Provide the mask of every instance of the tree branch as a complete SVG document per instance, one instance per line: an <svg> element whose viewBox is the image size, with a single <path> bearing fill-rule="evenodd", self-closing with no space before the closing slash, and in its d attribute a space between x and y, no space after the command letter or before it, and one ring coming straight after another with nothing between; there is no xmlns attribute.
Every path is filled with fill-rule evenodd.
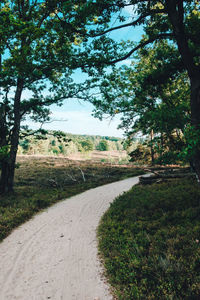
<svg viewBox="0 0 200 300"><path fill-rule="evenodd" d="M149 39L146 41L142 42L134 48L128 53L122 57L112 61L108 62L103 62L109 65L112 64L114 64L123 60L127 59L129 57L135 52L139 49L142 48L147 45L157 40L164 39L172 38L174 35L171 33L164 33L160 34L154 37Z"/></svg>
<svg viewBox="0 0 200 300"><path fill-rule="evenodd" d="M184 64L187 70L190 77L197 72L198 72L197 68L198 68L195 64L194 60L194 56L189 46L189 38L185 32L185 26L183 22L184 15L183 0L179 0L176 2L173 0L166 0L166 4L165 6L168 13L169 19L172 25L174 34L178 47L180 53ZM178 11L176 4L178 1Z"/></svg>
<svg viewBox="0 0 200 300"><path fill-rule="evenodd" d="M124 28L131 26L135 26L147 17L152 15L153 14L157 14L164 13L167 11L164 9L153 9L155 10L150 10L145 14L141 16L136 20L129 23L125 24L110 28L104 31L101 31L95 34L89 33L84 33L81 31L73 27L74 26L70 23L67 23L62 20L56 13L56 15L61 22L69 27L71 27L75 33L80 33L84 35L86 37L98 37L106 34L115 30L116 30ZM128 6L127 4L126 6Z"/></svg>
<svg viewBox="0 0 200 300"><path fill-rule="evenodd" d="M88 34L88 36L92 37L96 37L101 36L109 32L120 29L131 26L135 26L141 21L147 17L152 15L153 14L157 14L166 12L165 9L163 9L155 10L157 9L149 11L147 13L141 16L136 20L132 22L125 24L114 27L104 31L100 32L96 34Z"/></svg>

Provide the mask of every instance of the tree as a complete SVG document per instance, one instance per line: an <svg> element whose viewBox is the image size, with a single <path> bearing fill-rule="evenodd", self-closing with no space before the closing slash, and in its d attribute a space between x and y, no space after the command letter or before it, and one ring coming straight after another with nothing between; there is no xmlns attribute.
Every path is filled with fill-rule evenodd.
<svg viewBox="0 0 200 300"><path fill-rule="evenodd" d="M92 74L91 65L101 68L106 65L113 65L120 61L130 58L139 49L143 48L160 40L168 40L176 46L185 70L187 71L190 83L190 103L191 117L190 121L193 129L197 134L200 130L200 42L199 38L200 22L199 1L169 0L157 1L141 0L122 0L120 1L96 1L97 5L103 2L106 7L107 13L105 18L101 18L96 31L92 28L90 35L96 38L85 55L88 58L87 61L82 67L85 71L90 66L90 74ZM125 43L119 43L115 42L110 38L105 36L123 28L133 28L133 38L135 26L143 26L145 34L137 44L130 40L124 48ZM198 145L195 149L192 161L200 182L200 148ZM131 21L127 22L121 10L128 7L132 10L133 16ZM111 26L111 17L115 12L119 13L117 26ZM88 52L92 55L88 57ZM198 136L195 134L191 136Z"/></svg>
<svg viewBox="0 0 200 300"><path fill-rule="evenodd" d="M94 150L94 145L92 141L88 139L84 139L86 140L82 140L79 142L81 146L81 149L85 152L89 152Z"/></svg>
<svg viewBox="0 0 200 300"><path fill-rule="evenodd" d="M128 136L132 136L141 133L145 136L151 150L152 164L155 160L155 150L157 149L159 153L159 160L161 163L161 155L164 159L164 155L171 159L177 154L177 159L181 149L184 145L183 137L184 127L188 124L190 116L189 97L189 83L187 75L183 71L183 66L179 60L179 56L175 48L164 41L159 41L152 47L146 47L146 49L141 49L138 53L137 61L133 62L131 67L123 66L114 70L103 78L100 86L100 97L95 96L90 100L96 105L96 115L100 117L106 113L114 116L121 112L121 123L120 127L125 129ZM171 62L172 59L177 60L176 69ZM161 77L161 69L167 70L167 75L165 70ZM165 152L171 152L170 156Z"/></svg>
<svg viewBox="0 0 200 300"><path fill-rule="evenodd" d="M20 122L28 116L33 120L42 123L49 120L49 105L54 104L61 105L63 100L74 97L78 97L79 92L83 89L80 85L74 85L71 78L72 70L79 67L79 61L78 50L86 32L85 24L93 24L93 16L101 13L101 8L97 10L95 5L89 1L82 1L77 3L77 0L59 1L50 0L44 1L33 1L15 0L11 1L3 0L0 7L0 101L0 165L1 171L0 188L0 192L5 193L13 190L13 186L16 156L19 142L20 131L22 127Z"/></svg>
<svg viewBox="0 0 200 300"><path fill-rule="evenodd" d="M138 162L136 163L140 162L144 164L145 163L149 163L150 159L150 152L148 148L143 146L142 144L138 144L136 148L130 153L129 154L130 158L131 157L130 161L133 162Z"/></svg>
<svg viewBox="0 0 200 300"><path fill-rule="evenodd" d="M25 151L25 154L28 150L30 145L30 140L26 139L25 139L24 140L19 142L19 144L22 148L24 153Z"/></svg>
<svg viewBox="0 0 200 300"><path fill-rule="evenodd" d="M98 150L101 151L108 151L109 149L108 141L106 140L101 140L98 145Z"/></svg>

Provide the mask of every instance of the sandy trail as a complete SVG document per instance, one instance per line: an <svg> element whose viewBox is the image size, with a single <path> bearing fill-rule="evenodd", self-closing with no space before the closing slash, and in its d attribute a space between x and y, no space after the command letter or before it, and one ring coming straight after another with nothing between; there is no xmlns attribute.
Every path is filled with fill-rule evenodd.
<svg viewBox="0 0 200 300"><path fill-rule="evenodd" d="M102 270L97 255L96 229L100 219L116 196L129 189L138 182L138 176L114 183L109 184L90 190L59 203L49 208L18 228L7 238L0 245L0 300L12 300L16 299L23 300L37 300L50 299L57 300L61 299L66 300L111 300L112 296L109 292L109 288L102 276Z"/></svg>

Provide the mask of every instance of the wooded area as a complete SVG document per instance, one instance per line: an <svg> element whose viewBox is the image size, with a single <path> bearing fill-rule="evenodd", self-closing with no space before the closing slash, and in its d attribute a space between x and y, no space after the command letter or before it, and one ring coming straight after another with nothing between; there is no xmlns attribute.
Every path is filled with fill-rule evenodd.
<svg viewBox="0 0 200 300"><path fill-rule="evenodd" d="M73 205L72 196L102 185L131 177L127 188L139 182L135 187L112 201L109 192L119 192L120 183L101 189L98 198L94 189L89 203L87 192L74 207L70 206L62 213L54 213L47 223L40 214L42 222L31 231L22 226L22 232L26 237L21 243L21 236L15 240L10 236L1 253L3 266L0 278L2 283L0 298L27 298L25 292L34 297L39 289L43 298L69 298L65 292L66 278L77 299L104 299L91 287L92 296L81 296L80 290L87 292L90 279L102 285L102 278L88 275L87 265L90 259L93 266L97 265L96 257L92 260L87 247L91 246L93 254L96 248L96 224L100 221L98 233L100 255L105 266L106 282L111 283L112 297L125 300L142 299L199 299L200 287L200 139L200 1L196 0L1 0L0 6L0 240L4 239L15 228L41 211L64 198ZM62 106L69 99L88 101L94 105L94 116L100 119L107 117L112 121L116 116L121 119L120 127L125 133L126 139L104 136L73 135L60 131L48 131L43 129L46 122L51 122L52 105ZM123 157L108 161L103 158L103 152L129 153L131 162L127 165ZM94 149L99 155L98 160L70 159L67 155L75 153L89 155ZM96 223L89 223L88 215L100 216L105 198L110 207L101 220ZM23 125L27 120L39 123L38 131ZM78 256L77 248L84 249L87 257L83 259ZM77 274L69 272L69 260L77 269ZM31 268L27 276L24 272L28 266L36 266L35 274ZM49 251L52 244L58 249L67 249L62 252ZM60 231L60 223L55 220L60 220L64 229L71 229L70 233ZM90 233L90 229L95 233L89 241L84 233ZM53 262L55 269L49 269L46 261ZM82 263L86 277L79 274ZM78 227L84 230L74 238ZM80 235L84 241L83 248L79 242ZM83 78L76 78L76 70ZM57 272L58 268L65 272L61 275ZM67 248L62 248L61 239ZM155 174L147 177L146 172ZM18 279L23 283L20 287ZM42 247L37 249L39 242ZM51 289L54 282L55 290ZM83 211L86 217L82 219ZM41 269L44 275L40 277Z"/></svg>
<svg viewBox="0 0 200 300"><path fill-rule="evenodd" d="M84 135L78 135L61 132L53 131L48 131L43 137L40 135L38 140L38 136L34 137L33 136L22 138L19 141L18 154L29 155L60 155L64 156L79 152L82 153L89 153L94 150L101 151L121 151L126 150L126 144L123 143L123 139L117 138L116 137Z"/></svg>
<svg viewBox="0 0 200 300"><path fill-rule="evenodd" d="M96 115L101 118L103 113L107 113L113 116L118 113L122 113L122 127L132 136L136 131L150 136L148 142L151 148L152 163L159 157L162 162L171 161L182 159L191 164L200 180L200 44L199 40L200 22L199 1L170 0L160 1L115 0L79 1L72 0L68 1L5 1L1 2L0 15L0 53L1 57L0 70L1 101L0 106L1 119L0 120L1 192L5 193L13 190L15 164L22 122L29 116L32 120L43 123L49 119L50 104L62 105L63 101L69 98L77 98L91 101L97 108ZM76 84L72 79L73 71L78 68L88 74L88 79L83 83ZM112 36L113 32L118 32L124 28L131 28L132 33L130 38L119 41ZM134 29L138 26L142 27L144 33L138 43L134 41ZM115 68L116 63L128 59L133 61L131 67ZM155 151L159 152L158 156L154 155ZM100 96L94 96L100 92Z"/></svg>

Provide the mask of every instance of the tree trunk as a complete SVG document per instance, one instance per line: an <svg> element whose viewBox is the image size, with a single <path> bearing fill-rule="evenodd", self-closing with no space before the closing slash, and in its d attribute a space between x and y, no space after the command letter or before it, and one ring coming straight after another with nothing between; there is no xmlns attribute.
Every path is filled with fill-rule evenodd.
<svg viewBox="0 0 200 300"><path fill-rule="evenodd" d="M194 78L190 78L191 84L191 123L197 131L198 132L200 132L200 73ZM193 167L197 175L197 179L200 185L200 145L197 145L197 150L196 148L195 154L193 160Z"/></svg>
<svg viewBox="0 0 200 300"><path fill-rule="evenodd" d="M154 151L154 144L153 146L154 132L152 128L150 135L150 138L151 142L150 142L151 156L151 163L153 166L155 162Z"/></svg>
<svg viewBox="0 0 200 300"><path fill-rule="evenodd" d="M14 124L12 129L11 140L10 149L9 153L8 158L2 161L1 166L0 192L3 193L7 193L13 191L14 180L15 168L16 158L18 147L19 140L20 124L21 119L20 108L20 103L23 87L23 80L22 78L18 78L17 82L17 86L15 94L14 103Z"/></svg>
<svg viewBox="0 0 200 300"><path fill-rule="evenodd" d="M173 30L181 57L189 76L191 85L191 123L199 133L200 127L200 73L199 66L195 65L194 56L189 46L189 40L188 36L185 31L184 14L184 5L182 0L178 1L170 0L166 0L166 4L165 7L168 13L169 19L173 28ZM196 152L192 160L192 164L195 171L197 175L198 182L200 183L200 155L199 144L196 151Z"/></svg>
<svg viewBox="0 0 200 300"><path fill-rule="evenodd" d="M4 161L1 165L1 173L0 190L2 194L4 194L13 191L14 176L15 162L15 160L12 164L11 161Z"/></svg>
<svg viewBox="0 0 200 300"><path fill-rule="evenodd" d="M159 160L161 157L161 162L162 160L164 145L164 139L163 134L161 131L160 142L160 147L159 151L160 149L159 153L160 151L159 156Z"/></svg>

